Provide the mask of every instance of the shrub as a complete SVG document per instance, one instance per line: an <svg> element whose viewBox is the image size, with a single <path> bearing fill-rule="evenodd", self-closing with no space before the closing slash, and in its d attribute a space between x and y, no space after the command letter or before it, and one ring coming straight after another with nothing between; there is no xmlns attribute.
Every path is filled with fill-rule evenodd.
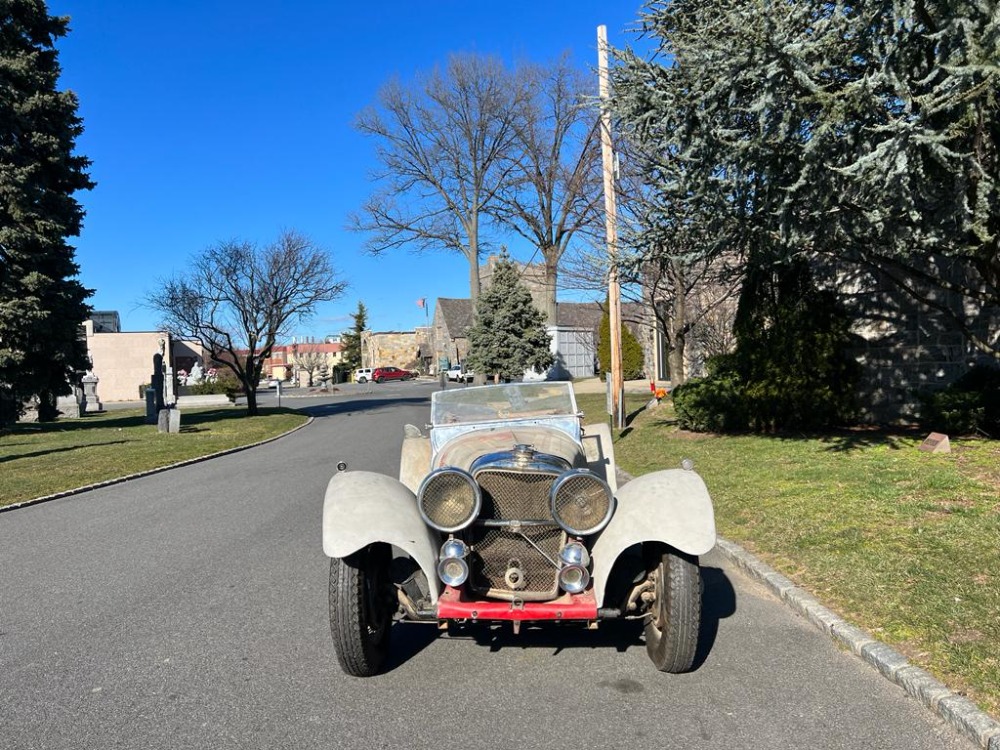
<svg viewBox="0 0 1000 750"><path fill-rule="evenodd" d="M680 426L685 429L700 432L734 432L746 430L748 426L746 407L746 396L742 385L737 378L729 374L721 376L691 379L673 389L671 395Z"/></svg>
<svg viewBox="0 0 1000 750"><path fill-rule="evenodd" d="M220 379L214 382L203 381L203 382L186 386L187 393L190 395L203 395L222 394L227 393L230 388L231 384Z"/></svg>
<svg viewBox="0 0 1000 750"><path fill-rule="evenodd" d="M641 345L628 327L622 324L620 338L622 353L623 380L635 380L643 377L645 367L643 350ZM608 304L600 322L597 355L600 366L600 377L603 381L610 368L610 317Z"/></svg>
<svg viewBox="0 0 1000 750"><path fill-rule="evenodd" d="M737 347L733 353L714 358L707 363L708 377L694 382L693 387L679 386L673 394L681 427L698 431L772 431L790 429L819 429L849 422L856 416L854 391L860 368L847 354L850 341L849 320L831 293L818 291L805 264L796 263L776 270L759 271L748 279L741 297L736 331Z"/></svg>
<svg viewBox="0 0 1000 750"><path fill-rule="evenodd" d="M939 391L917 394L921 403L920 424L927 428L955 434L969 434L981 431L994 438L1000 436L1000 369L986 366L974 367L945 389Z"/></svg>

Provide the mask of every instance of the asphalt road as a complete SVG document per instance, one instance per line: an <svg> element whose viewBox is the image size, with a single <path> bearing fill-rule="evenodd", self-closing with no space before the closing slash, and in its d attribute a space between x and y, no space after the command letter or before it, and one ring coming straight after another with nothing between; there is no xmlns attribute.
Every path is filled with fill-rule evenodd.
<svg viewBox="0 0 1000 750"><path fill-rule="evenodd" d="M311 426L266 446L71 497L0 513L0 749L42 748L170 748L543 748L640 746L674 748L969 748L973 746L855 657L840 650L773 597L713 554L703 559L706 590L705 647L698 670L678 677L654 671L636 630L609 627L593 632L564 628L441 635L432 625L397 626L389 671L369 680L350 679L338 671L326 620L328 561L321 550L320 521L324 488L338 459L352 467L396 474L404 423L425 424L431 384L409 382L365 388L348 386L325 400L295 400L318 417Z"/></svg>

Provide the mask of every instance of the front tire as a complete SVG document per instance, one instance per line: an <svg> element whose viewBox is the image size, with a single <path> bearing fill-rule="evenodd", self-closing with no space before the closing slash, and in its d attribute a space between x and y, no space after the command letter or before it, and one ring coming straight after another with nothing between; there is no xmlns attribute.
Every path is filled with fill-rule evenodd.
<svg viewBox="0 0 1000 750"><path fill-rule="evenodd" d="M696 655L701 616L701 579L697 557L691 557L672 550L664 551L660 548L650 560L649 575L653 581L655 598L651 606L651 612L644 631L648 655L658 670L673 673L687 672L692 668Z"/></svg>
<svg viewBox="0 0 1000 750"><path fill-rule="evenodd" d="M365 377L361 377L356 381L360 384L363 384L367 382L367 378Z"/></svg>
<svg viewBox="0 0 1000 750"><path fill-rule="evenodd" d="M380 384L383 382L383 378L379 377L380 378L375 378L375 382L376 384Z"/></svg>
<svg viewBox="0 0 1000 750"><path fill-rule="evenodd" d="M391 548L383 543L375 543L345 558L331 558L329 587L329 611L331 632L339 664L346 674L358 677L370 677L381 671L387 657L394 606L394 589L390 576Z"/></svg>

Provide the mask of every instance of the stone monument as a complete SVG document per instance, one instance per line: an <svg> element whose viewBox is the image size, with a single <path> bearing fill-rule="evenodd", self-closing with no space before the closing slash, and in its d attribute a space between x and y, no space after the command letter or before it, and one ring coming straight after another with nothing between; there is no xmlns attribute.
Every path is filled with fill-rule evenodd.
<svg viewBox="0 0 1000 750"><path fill-rule="evenodd" d="M146 424L157 424L158 414L164 407L163 380L164 382L162 346L164 341L161 338L161 351L153 355L153 368L149 387L146 392Z"/></svg>
<svg viewBox="0 0 1000 750"><path fill-rule="evenodd" d="M159 351L153 356L153 371L151 379L151 387L147 391L147 423L156 423L159 432L180 433L180 412L176 407L177 398L175 392L174 373L172 367L163 363L166 351L166 343L164 339L159 339Z"/></svg>
<svg viewBox="0 0 1000 750"><path fill-rule="evenodd" d="M71 394L58 397L57 402L57 408L62 418L79 418L81 414L86 412L86 404L83 390L81 386L77 385L73 385Z"/></svg>
<svg viewBox="0 0 1000 750"><path fill-rule="evenodd" d="M92 371L88 371L86 375L81 380L83 393L81 407L85 413L95 413L103 411L103 406L100 401L96 392L99 379Z"/></svg>

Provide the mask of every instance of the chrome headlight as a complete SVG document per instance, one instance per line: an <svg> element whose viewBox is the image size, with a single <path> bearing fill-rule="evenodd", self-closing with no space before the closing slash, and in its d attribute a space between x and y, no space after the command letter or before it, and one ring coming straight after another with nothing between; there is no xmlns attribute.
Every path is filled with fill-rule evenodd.
<svg viewBox="0 0 1000 750"><path fill-rule="evenodd" d="M550 505L553 517L564 530L575 536L585 536L601 530L609 521L613 512L614 496L608 484L587 469L575 469L564 473L553 483L550 493Z"/></svg>
<svg viewBox="0 0 1000 750"><path fill-rule="evenodd" d="M590 581L590 576L588 571L582 566L577 564L573 564L562 567L559 572L559 584L562 589L568 593L575 594L583 592L587 587Z"/></svg>
<svg viewBox="0 0 1000 750"><path fill-rule="evenodd" d="M460 469L445 467L431 472L422 482L417 495L419 512L426 523L441 532L453 532L467 527L479 514L482 500L480 490L472 476Z"/></svg>

